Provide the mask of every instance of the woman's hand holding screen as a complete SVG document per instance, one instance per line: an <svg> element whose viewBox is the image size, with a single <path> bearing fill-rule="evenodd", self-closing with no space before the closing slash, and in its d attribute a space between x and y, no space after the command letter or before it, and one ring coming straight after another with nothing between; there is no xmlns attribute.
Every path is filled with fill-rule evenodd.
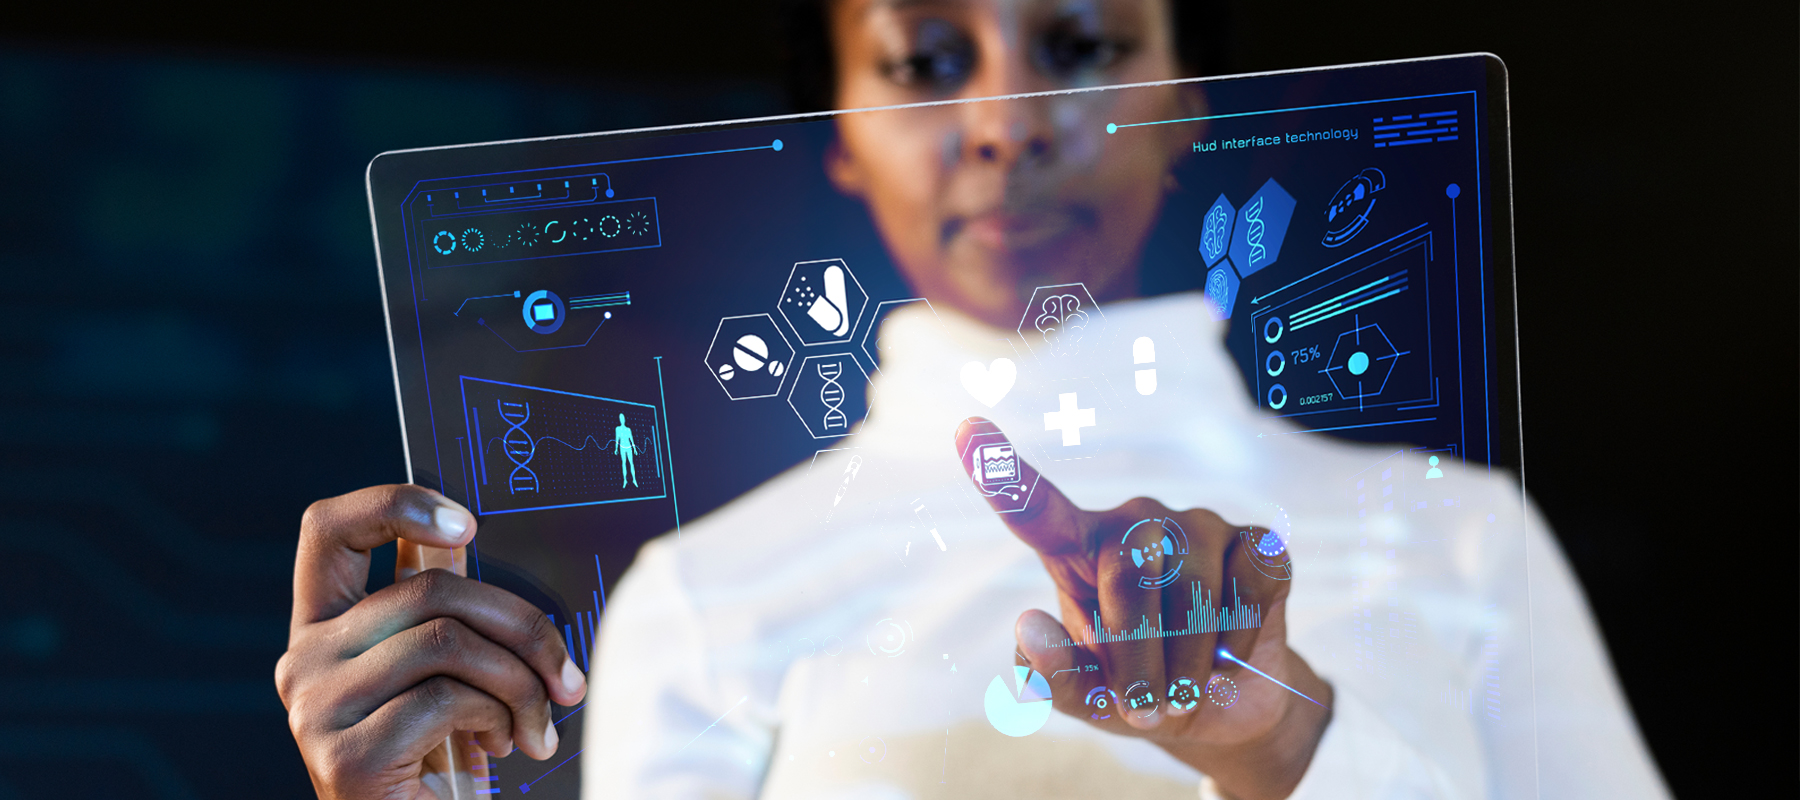
<svg viewBox="0 0 1800 800"><path fill-rule="evenodd" d="M556 753L557 739L549 702L573 706L585 696L586 684L543 612L513 594L441 569L422 569L421 548L459 548L474 538L475 520L467 510L436 492L410 485L372 487L315 503L301 520L289 648L276 667L276 685L289 714L289 723L321 799L448 797L441 775L467 772L470 765L436 763L446 751L440 748L453 732L471 732L480 750L504 756L515 747L540 761ZM366 592L371 548L397 540L400 548L397 582L372 594Z"/></svg>

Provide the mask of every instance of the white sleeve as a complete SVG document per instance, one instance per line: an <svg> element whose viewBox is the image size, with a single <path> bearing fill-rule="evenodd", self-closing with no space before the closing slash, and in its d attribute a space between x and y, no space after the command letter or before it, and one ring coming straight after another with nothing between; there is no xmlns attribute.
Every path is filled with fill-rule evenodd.
<svg viewBox="0 0 1800 800"><path fill-rule="evenodd" d="M1305 774L1289 800L1317 800L1325 798L1453 798L1459 796L1451 781L1436 764L1408 744L1376 711L1354 694L1334 687L1332 716ZM1203 779L1199 795L1205 800L1227 800L1210 777Z"/></svg>
<svg viewBox="0 0 1800 800"><path fill-rule="evenodd" d="M740 682L720 679L702 619L680 579L676 549L669 541L657 540L647 544L619 585L602 623L585 718L582 788L583 798L753 798L758 794L775 734L771 726L759 724L758 704L740 685L731 690L720 685Z"/></svg>
<svg viewBox="0 0 1800 800"><path fill-rule="evenodd" d="M1583 593L1559 547L1547 528L1534 518L1527 549L1530 588L1539 785L1541 798L1582 798L1603 797L1670 798L1627 705Z"/></svg>

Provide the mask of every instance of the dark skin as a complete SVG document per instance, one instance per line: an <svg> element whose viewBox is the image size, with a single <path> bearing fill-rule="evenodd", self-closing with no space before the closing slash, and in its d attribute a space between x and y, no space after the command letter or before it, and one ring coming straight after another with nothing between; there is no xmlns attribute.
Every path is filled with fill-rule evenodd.
<svg viewBox="0 0 1800 800"><path fill-rule="evenodd" d="M290 645L275 673L292 729L321 798L434 798L435 753L453 731L471 731L483 750L548 758L557 748L547 704L576 705L587 689L545 615L514 595L458 576L447 556L473 539L475 519L455 502L420 487L385 485L318 502L302 520ZM1238 527L1203 509L1174 511L1143 497L1104 511L1082 511L1044 480L1025 512L1000 517L1039 557L1058 588L1060 621L1041 610L1026 610L1015 625L1019 657L1045 675L1092 664L1099 670L1063 673L1051 682L1056 709L1088 718L1082 700L1092 687L1152 686L1152 703L1095 724L1116 734L1146 738L1214 779L1227 794L1245 800L1286 797L1304 774L1330 713L1216 656L1221 647L1329 707L1332 691L1285 642L1286 582L1269 579L1248 563ZM1135 295L1143 239L1158 217L1179 146L1195 133L1177 124L1148 129L1134 147L1098 147L1105 121L1195 117L1200 99L1175 86L1157 89L874 112L843 117L826 169L835 186L864 201L896 264L915 292L1002 329L1016 328L1033 286L1082 281L1102 303ZM1167 7L1155 0L840 0L829 6L840 108L866 107L1178 78ZM1098 613L1107 628L1131 628L1145 614L1179 619L1186 610L1185 584L1149 592L1133 584L1116 544L1131 523L1162 516L1174 518L1190 536L1189 575L1214 588L1235 580L1244 602L1263 607L1261 629L1113 644L1047 648ZM1181 710L1163 697L1174 676L1204 681L1216 672L1232 678L1242 695L1233 706ZM370 548L399 540L401 579L373 595L365 593ZM992 424L972 419L957 432L957 454L971 434Z"/></svg>

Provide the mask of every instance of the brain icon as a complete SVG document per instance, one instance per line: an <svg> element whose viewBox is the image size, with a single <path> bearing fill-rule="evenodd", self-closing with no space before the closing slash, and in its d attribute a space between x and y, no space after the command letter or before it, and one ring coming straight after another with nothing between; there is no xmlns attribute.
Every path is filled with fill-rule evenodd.
<svg viewBox="0 0 1800 800"><path fill-rule="evenodd" d="M1040 305L1041 313L1034 319L1034 326L1040 333L1047 346L1055 353L1073 352L1085 332L1089 322L1089 315L1083 308L1082 300L1073 294L1059 294L1046 297Z"/></svg>

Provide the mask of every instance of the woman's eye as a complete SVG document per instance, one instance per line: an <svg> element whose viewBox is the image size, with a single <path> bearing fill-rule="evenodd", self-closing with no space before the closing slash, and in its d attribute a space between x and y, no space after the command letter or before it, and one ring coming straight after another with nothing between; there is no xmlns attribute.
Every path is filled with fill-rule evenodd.
<svg viewBox="0 0 1800 800"><path fill-rule="evenodd" d="M946 21L932 19L920 23L910 53L889 63L886 68L890 78L901 85L937 92L953 90L968 80L975 64L975 48L972 39L962 31Z"/></svg>
<svg viewBox="0 0 1800 800"><path fill-rule="evenodd" d="M1038 66L1048 74L1060 78L1068 78L1082 72L1103 69L1115 63L1128 47L1123 43L1107 39L1083 29L1080 24L1072 20L1056 23L1038 39L1033 54Z"/></svg>

